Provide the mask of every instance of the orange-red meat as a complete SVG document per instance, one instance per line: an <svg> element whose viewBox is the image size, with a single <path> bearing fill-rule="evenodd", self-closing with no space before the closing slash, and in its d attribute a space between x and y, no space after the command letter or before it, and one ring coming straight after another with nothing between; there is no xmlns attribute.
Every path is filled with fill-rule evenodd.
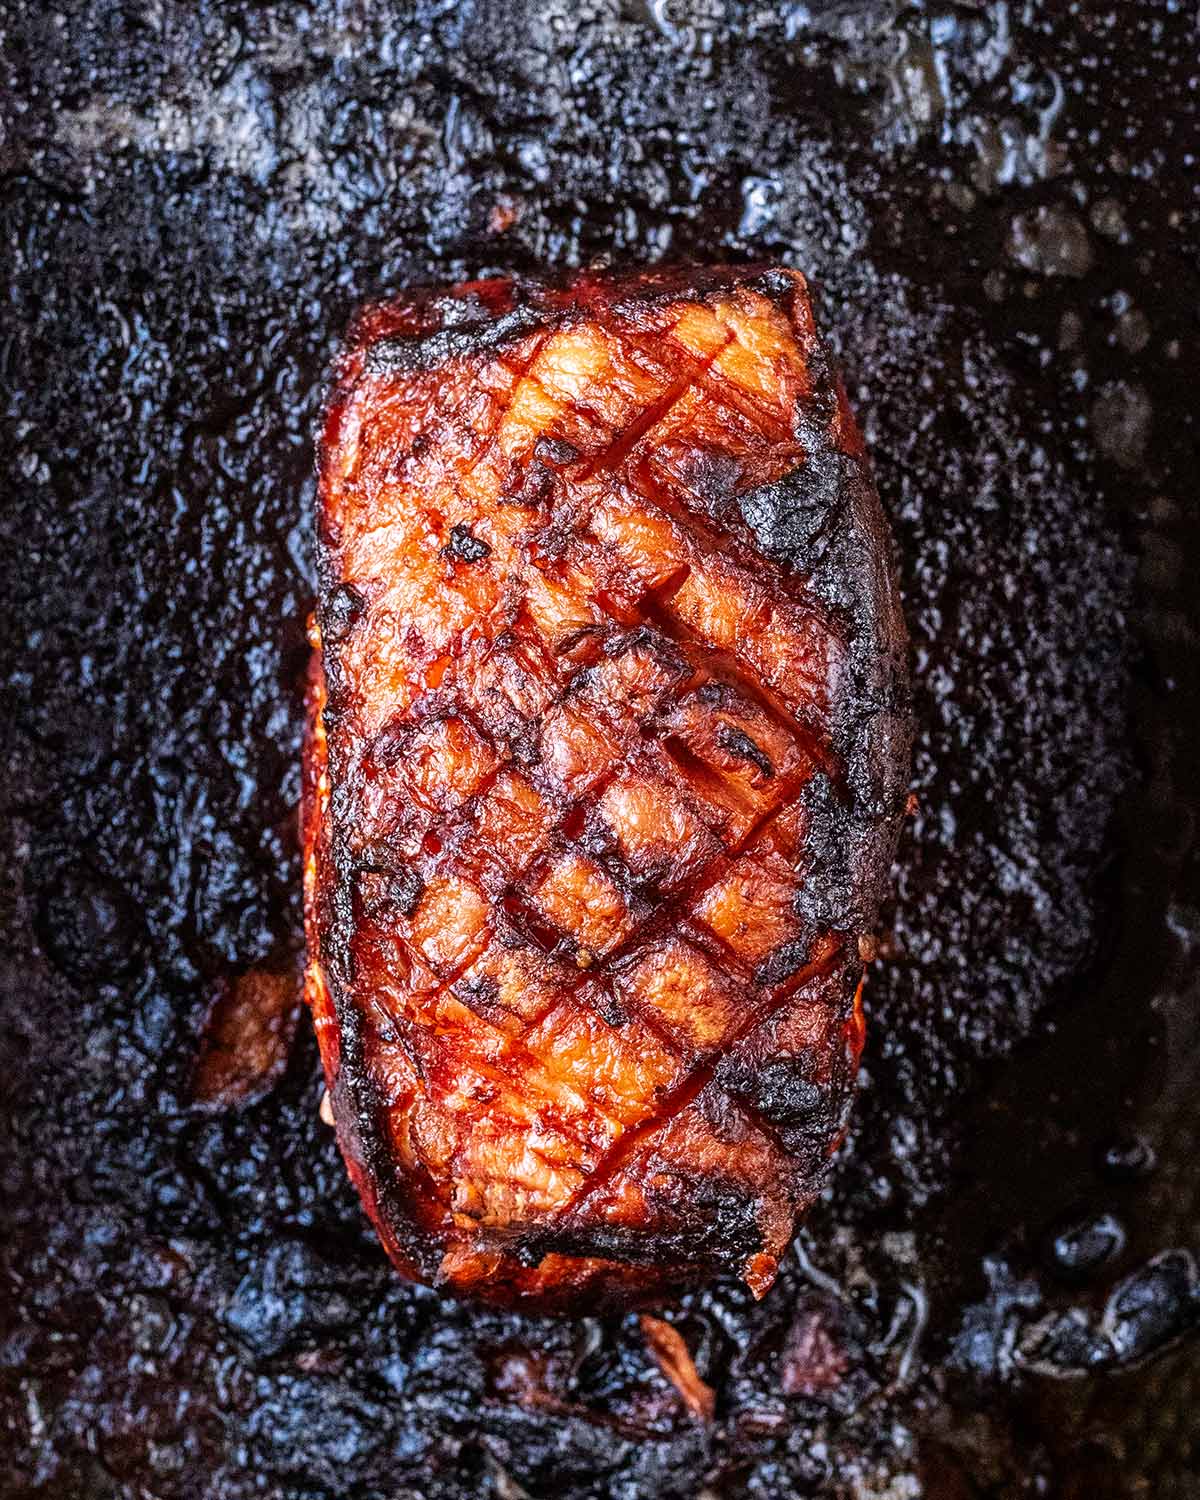
<svg viewBox="0 0 1200 1500"><path fill-rule="evenodd" d="M551 1309L645 1302L727 1269L764 1292L844 1130L862 1039L860 942L874 922L904 799L909 738L902 634L884 526L855 425L815 330L803 277L789 270L727 268L618 276L586 273L563 285L497 280L408 295L363 316L343 357L320 452L318 627L304 777L308 986L341 1146L366 1206L399 1269L450 1292Z"/></svg>

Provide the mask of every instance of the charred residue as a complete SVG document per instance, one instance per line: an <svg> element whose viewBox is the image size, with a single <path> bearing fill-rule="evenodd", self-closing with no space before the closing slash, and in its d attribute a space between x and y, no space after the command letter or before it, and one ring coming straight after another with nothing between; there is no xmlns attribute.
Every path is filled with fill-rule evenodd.
<svg viewBox="0 0 1200 1500"><path fill-rule="evenodd" d="M1071 6L851 0L755 7L731 0L563 5L42 6L10 0L0 22L0 226L9 278L0 343L5 481L3 708L4 1385L5 1485L13 1496L588 1496L858 1494L1189 1493L1195 1486L1195 957L1200 941L1195 857L1196 557L1196 27L1190 7L1165 0ZM318 1106L315 1053L305 1033L280 1073L275 1049L240 1105L198 1107L192 1092L217 996L247 973L290 974L299 941L295 804L310 553L312 431L325 363L355 307L401 283L581 262L780 257L811 273L899 536L921 721L914 819L870 992L866 1089L834 1186L766 1302L720 1287L668 1313L715 1414L701 1422L634 1322L537 1323L443 1304L393 1277L363 1224ZM517 499L532 505L570 455L548 453Z"/></svg>

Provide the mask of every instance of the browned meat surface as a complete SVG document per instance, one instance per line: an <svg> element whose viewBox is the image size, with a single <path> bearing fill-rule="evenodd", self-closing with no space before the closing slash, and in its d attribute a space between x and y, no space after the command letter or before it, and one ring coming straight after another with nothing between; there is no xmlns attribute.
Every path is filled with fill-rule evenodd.
<svg viewBox="0 0 1200 1500"><path fill-rule="evenodd" d="M728 1269L764 1292L844 1130L863 1036L861 977L905 793L908 745L903 638L883 521L853 420L814 327L805 282L795 271L734 268L623 276L581 275L565 287L497 280L405 297L364 315L343 358L321 448L318 626L306 771L308 982L340 1143L367 1208L399 1269L447 1291L550 1308L647 1301Z"/></svg>

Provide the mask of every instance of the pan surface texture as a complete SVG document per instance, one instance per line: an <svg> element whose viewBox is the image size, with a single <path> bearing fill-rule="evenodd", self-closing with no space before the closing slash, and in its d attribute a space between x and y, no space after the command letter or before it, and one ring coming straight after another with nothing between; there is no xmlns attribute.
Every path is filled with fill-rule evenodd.
<svg viewBox="0 0 1200 1500"><path fill-rule="evenodd" d="M1200 257L1200 19L1188 0L809 0L429 0L0 2L0 594L6 623L0 647L0 1495L6 1500L335 1500L713 1500L1192 1496L1200 1495L1200 1126L1198 797ZM778 259L807 273L865 433L897 541L920 721L910 818L869 989L860 1101L832 1182L763 1303L732 1282L691 1295L658 1319L537 1319L449 1303L394 1276L362 1215L325 1123L311 1026L299 1013L299 743L312 576L313 436L329 361L355 308L406 284L588 264Z"/></svg>

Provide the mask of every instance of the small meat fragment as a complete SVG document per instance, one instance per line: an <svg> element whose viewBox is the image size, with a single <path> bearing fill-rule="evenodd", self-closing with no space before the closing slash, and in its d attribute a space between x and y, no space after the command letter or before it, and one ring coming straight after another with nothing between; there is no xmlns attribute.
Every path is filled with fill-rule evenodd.
<svg viewBox="0 0 1200 1500"><path fill-rule="evenodd" d="M713 1389L701 1379L683 1337L673 1325L659 1318L644 1314L638 1320L649 1349L663 1373L677 1389L686 1407L701 1423L712 1423L715 1409L715 1395Z"/></svg>
<svg viewBox="0 0 1200 1500"><path fill-rule="evenodd" d="M213 1110L238 1109L264 1096L284 1074L300 1014L301 988L297 974L251 969L237 978L220 982L213 1000L192 1079L192 1098L197 1104Z"/></svg>

